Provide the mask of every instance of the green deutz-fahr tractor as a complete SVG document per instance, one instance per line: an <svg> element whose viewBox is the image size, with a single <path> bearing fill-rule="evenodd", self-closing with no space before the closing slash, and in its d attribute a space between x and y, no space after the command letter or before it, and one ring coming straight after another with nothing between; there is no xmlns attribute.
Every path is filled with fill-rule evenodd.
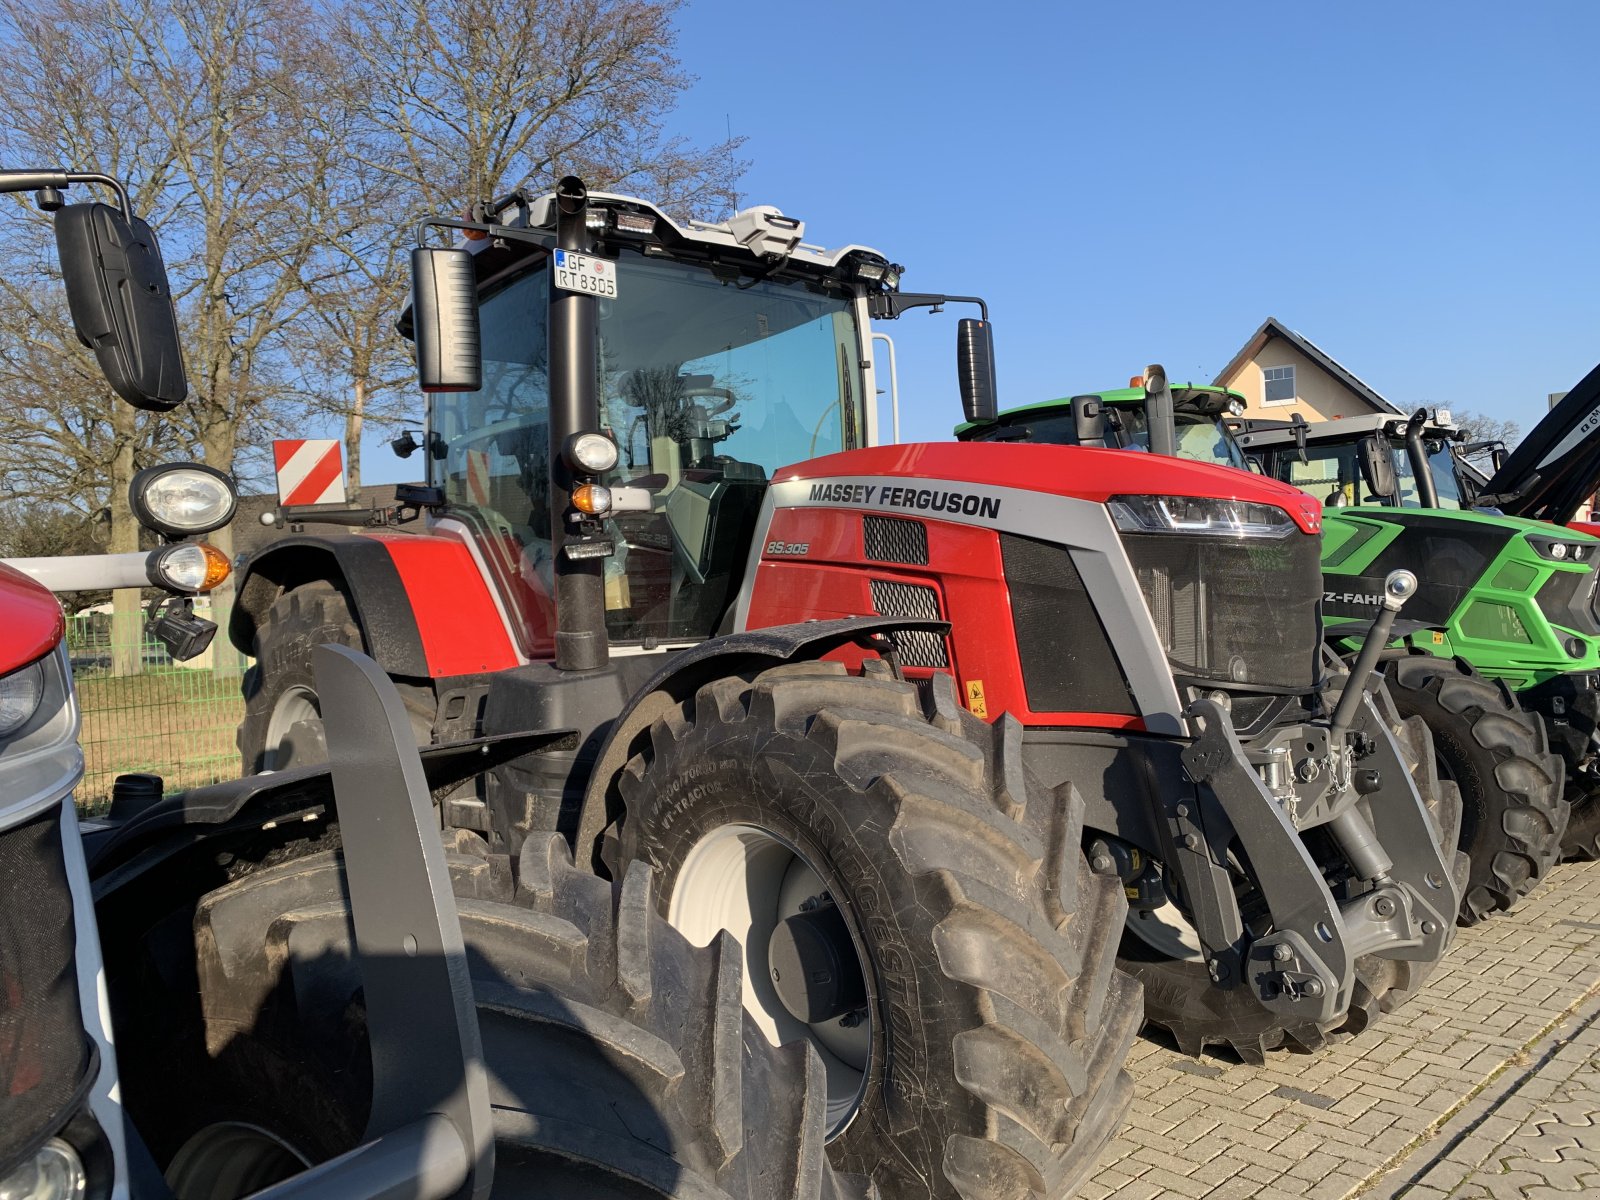
<svg viewBox="0 0 1600 1200"><path fill-rule="evenodd" d="M1269 429L1239 420L1244 398L1221 387L1134 381L1133 386L1048 401L1005 412L994 425L958 427L962 440L1018 440L1111 446L1164 453L1266 472L1303 488L1325 504L1323 617L1329 642L1347 659L1359 649L1388 571L1406 566L1422 581L1383 655L1391 695L1401 714L1422 716L1432 730L1439 771L1461 787L1464 802L1460 845L1473 861L1459 916L1466 924L1513 905L1558 859L1569 811L1561 796L1561 764L1550 751L1569 733L1563 718L1600 664L1592 606L1595 539L1543 523L1470 510L1485 485L1453 457L1454 430L1397 417L1356 418L1325 423L1282 422ZM1581 749L1569 758L1569 777L1585 757Z"/></svg>
<svg viewBox="0 0 1600 1200"><path fill-rule="evenodd" d="M1591 371L1509 456L1495 450L1495 470L1488 480L1463 459L1461 437L1444 412L1401 418L1354 418L1296 430L1253 426L1239 440L1270 474L1315 491L1338 490L1348 512L1330 506L1325 569L1328 587L1339 597L1368 590L1371 574L1403 556L1426 567L1424 589L1405 616L1429 623L1405 638L1406 657L1392 666L1397 704L1446 708L1439 721L1454 720L1466 771L1491 772L1504 784L1532 775L1511 745L1532 746L1522 734L1490 751L1484 743L1496 729L1509 739L1511 723L1537 724L1556 755L1566 803L1527 813L1500 812L1503 823L1527 837L1525 891L1553 855L1537 846L1557 844L1567 856L1594 857L1600 850L1596 716L1600 711L1600 625L1595 568L1600 549L1589 525L1567 526L1599 481L1600 372ZM1520 880L1522 864L1507 859L1505 885ZM1494 680L1501 697L1492 701L1485 680ZM1443 754L1451 738L1437 737ZM1469 800L1465 822L1475 819Z"/></svg>

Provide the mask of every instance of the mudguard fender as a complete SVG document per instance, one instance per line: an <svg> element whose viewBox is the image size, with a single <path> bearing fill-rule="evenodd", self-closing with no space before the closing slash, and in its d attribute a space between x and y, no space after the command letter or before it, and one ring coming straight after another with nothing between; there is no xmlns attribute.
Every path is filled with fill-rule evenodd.
<svg viewBox="0 0 1600 1200"><path fill-rule="evenodd" d="M284 592L317 580L330 580L346 592L366 643L365 650L391 677L436 678L508 668L520 661L488 584L467 546L452 538L423 534L381 534L297 535L280 539L248 561L240 573L236 601L229 624L229 639L242 653L253 653L257 627L274 601Z"/></svg>
<svg viewBox="0 0 1600 1200"><path fill-rule="evenodd" d="M672 657L635 695L613 723L604 740L586 790L576 835L576 859L601 867L600 844L603 831L621 815L621 800L612 784L631 755L635 739L660 716L690 699L701 686L713 679L757 672L788 662L814 660L847 645L864 645L875 636L902 631L927 631L947 635L950 624L938 620L876 616L773 626L711 639Z"/></svg>

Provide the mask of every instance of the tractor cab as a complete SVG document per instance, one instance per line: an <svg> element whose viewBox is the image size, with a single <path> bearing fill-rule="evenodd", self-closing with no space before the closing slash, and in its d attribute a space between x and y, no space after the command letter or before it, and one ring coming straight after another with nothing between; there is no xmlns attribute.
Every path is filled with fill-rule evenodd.
<svg viewBox="0 0 1600 1200"><path fill-rule="evenodd" d="M1050 445L1097 446L1145 451L1152 450L1151 429L1165 424L1143 376L1134 378L1128 387L1049 400L1002 412L991 422L966 422L956 427L954 434L961 441L1019 441ZM1244 402L1239 394L1220 387L1186 384L1171 386L1172 454L1191 460L1248 469L1248 464L1236 437Z"/></svg>
<svg viewBox="0 0 1600 1200"><path fill-rule="evenodd" d="M875 383L869 343L868 297L894 289L900 269L864 246L827 250L803 242L804 224L769 207L748 209L721 223L676 222L651 204L624 196L588 194L585 227L590 244L582 256L557 248L555 203L515 197L493 215L503 235L466 241L466 250L442 251L469 265L479 314L482 371L476 387L436 388L429 400L426 465L433 528L466 536L476 545L508 606L524 658L550 658L556 630L553 513L565 509L552 487L551 393L551 374L572 370L573 357L551 326L552 301L567 293L597 296L595 385L602 438L586 443L599 456L575 467L590 486L572 499L588 519L563 530L566 554L600 563L606 631L611 645L644 647L701 640L716 633L739 587L770 475L784 464L871 444L876 440Z"/></svg>
<svg viewBox="0 0 1600 1200"><path fill-rule="evenodd" d="M1410 418L1378 414L1297 425L1281 421L1251 420L1239 438L1245 452L1259 462L1265 472L1315 496L1328 508L1382 506L1455 510L1470 507L1483 488L1483 476L1462 459L1458 452L1463 436L1446 410L1421 410Z"/></svg>

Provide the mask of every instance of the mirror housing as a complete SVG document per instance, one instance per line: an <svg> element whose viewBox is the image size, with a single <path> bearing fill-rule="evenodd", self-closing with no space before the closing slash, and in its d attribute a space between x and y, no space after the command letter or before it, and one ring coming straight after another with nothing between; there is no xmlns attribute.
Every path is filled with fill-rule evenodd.
<svg viewBox="0 0 1600 1200"><path fill-rule="evenodd" d="M1170 456L1176 455L1176 426L1174 401L1164 368L1159 364L1149 364L1144 371L1145 410L1150 452Z"/></svg>
<svg viewBox="0 0 1600 1200"><path fill-rule="evenodd" d="M1096 396L1090 395L1072 396L1071 402L1077 445L1104 447L1107 424L1105 407Z"/></svg>
<svg viewBox="0 0 1600 1200"><path fill-rule="evenodd" d="M1367 436L1357 442L1357 456L1362 476L1370 493L1386 502L1394 502L1396 498L1397 482L1389 444L1386 438Z"/></svg>
<svg viewBox="0 0 1600 1200"><path fill-rule="evenodd" d="M163 413L185 400L188 390L172 294L156 237L146 222L100 202L62 206L54 215L55 235L71 318L80 341L94 352L104 376L119 396L137 408Z"/></svg>
<svg viewBox="0 0 1600 1200"><path fill-rule="evenodd" d="M998 418L998 406L992 333L992 327L987 320L964 318L959 321L957 343L958 379L965 418L970 423L992 423Z"/></svg>
<svg viewBox="0 0 1600 1200"><path fill-rule="evenodd" d="M472 254L465 249L418 247L411 252L412 298L411 315L420 388L426 393L481 390L482 384L481 341L475 271Z"/></svg>

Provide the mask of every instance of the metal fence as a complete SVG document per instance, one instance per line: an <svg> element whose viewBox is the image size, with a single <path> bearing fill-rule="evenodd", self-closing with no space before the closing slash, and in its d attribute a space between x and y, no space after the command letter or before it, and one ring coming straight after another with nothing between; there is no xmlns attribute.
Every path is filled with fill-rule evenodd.
<svg viewBox="0 0 1600 1200"><path fill-rule="evenodd" d="M168 792L239 776L241 766L234 735L244 710L238 673L219 674L213 667L211 650L187 663L175 663L161 644L141 637L121 646L114 638L110 613L92 613L67 618L67 637L82 718L81 741L86 761L84 778L76 796L80 809L86 812L102 811L109 803L113 780L123 772L147 772L163 776Z"/></svg>

